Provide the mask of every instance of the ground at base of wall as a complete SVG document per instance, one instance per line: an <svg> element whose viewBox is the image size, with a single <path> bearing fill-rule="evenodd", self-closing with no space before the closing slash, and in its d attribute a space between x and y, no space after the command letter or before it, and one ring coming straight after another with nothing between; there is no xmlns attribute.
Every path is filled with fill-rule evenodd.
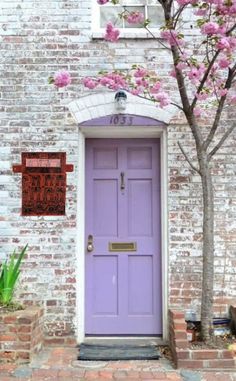
<svg viewBox="0 0 236 381"><path fill-rule="evenodd" d="M214 337L207 343L199 341L190 342L190 349L194 350L203 349L219 349L223 350L224 349L228 349L229 346L236 343L236 337L231 335L226 335L224 336L219 336Z"/></svg>
<svg viewBox="0 0 236 381"><path fill-rule="evenodd" d="M170 346L172 353L174 362L177 368L202 369L220 369L218 370L227 369L236 369L236 358L233 352L221 346L214 348L207 348L200 345L197 347L190 343L187 338L187 325L185 321L184 314L183 312L170 310L169 313L169 324L170 342Z"/></svg>
<svg viewBox="0 0 236 381"><path fill-rule="evenodd" d="M78 352L78 348L60 347L47 347L39 354L33 358L31 364L24 365L10 364L0 364L1 381L86 381L90 380L99 381L109 380L114 381L153 381L157 380L162 381L236 381L236 376L235 371L214 371L208 370L208 372L178 369L174 369L170 362L163 358L159 360L132 361L89 362L76 360Z"/></svg>

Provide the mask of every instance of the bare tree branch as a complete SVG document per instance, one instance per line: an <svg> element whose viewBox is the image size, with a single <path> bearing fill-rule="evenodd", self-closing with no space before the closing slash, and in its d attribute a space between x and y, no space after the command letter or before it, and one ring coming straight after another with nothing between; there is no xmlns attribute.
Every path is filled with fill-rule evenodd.
<svg viewBox="0 0 236 381"><path fill-rule="evenodd" d="M173 25L174 25L174 29L175 28L179 20L179 18L186 7L188 5L183 5L185 6L180 7L173 16L173 18L175 21Z"/></svg>
<svg viewBox="0 0 236 381"><path fill-rule="evenodd" d="M216 131L218 127L221 116L224 106L226 100L227 94L221 97L216 111L214 120L210 131L206 139L203 143L203 146L206 150L207 149L214 137ZM236 63L233 68L234 69L229 69L228 73L228 77L225 83L225 89L229 90L232 84L232 80L234 79L235 75L235 71Z"/></svg>
<svg viewBox="0 0 236 381"><path fill-rule="evenodd" d="M212 157L219 149L223 144L224 142L233 131L236 126L236 123L234 123L225 133L220 140L208 155L209 161Z"/></svg>
<svg viewBox="0 0 236 381"><path fill-rule="evenodd" d="M227 31L226 35L228 35L233 32L236 27L236 23Z"/></svg>
<svg viewBox="0 0 236 381"><path fill-rule="evenodd" d="M185 81L183 75L183 73L176 66L177 61L178 63L179 54L177 48L178 47L173 46L171 47L173 58L173 60L175 64L176 76L178 86L184 113L187 119L193 135L196 142L197 147L201 148L202 140L202 135L200 130L195 120L195 116L192 112L186 88Z"/></svg>
<svg viewBox="0 0 236 381"><path fill-rule="evenodd" d="M180 142L178 140L178 145L180 149L186 160L190 166L193 170L200 174L200 170L192 164L191 160L190 159L185 151L182 146Z"/></svg>

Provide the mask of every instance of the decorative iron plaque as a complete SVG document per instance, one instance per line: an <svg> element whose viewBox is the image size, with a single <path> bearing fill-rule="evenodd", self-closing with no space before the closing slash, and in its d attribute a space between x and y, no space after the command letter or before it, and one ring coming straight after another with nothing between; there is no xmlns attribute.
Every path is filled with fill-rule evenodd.
<svg viewBox="0 0 236 381"><path fill-rule="evenodd" d="M13 171L16 173L22 173L22 216L57 215L65 215L66 185L66 172L73 172L73 165L66 164L66 152L24 152L22 155L22 165L13 165Z"/></svg>

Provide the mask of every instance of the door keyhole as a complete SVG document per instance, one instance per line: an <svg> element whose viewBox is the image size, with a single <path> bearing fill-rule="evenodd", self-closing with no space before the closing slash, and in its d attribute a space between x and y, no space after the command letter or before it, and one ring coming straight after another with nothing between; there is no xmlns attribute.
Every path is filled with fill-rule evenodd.
<svg viewBox="0 0 236 381"><path fill-rule="evenodd" d="M120 174L121 181L120 185L120 189L123 190L125 189L125 182L124 178L125 174L126 173L122 172Z"/></svg>

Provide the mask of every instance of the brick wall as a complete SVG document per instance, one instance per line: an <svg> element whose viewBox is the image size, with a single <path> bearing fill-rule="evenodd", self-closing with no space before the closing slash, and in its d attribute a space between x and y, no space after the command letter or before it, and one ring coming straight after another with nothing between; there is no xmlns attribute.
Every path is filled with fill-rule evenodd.
<svg viewBox="0 0 236 381"><path fill-rule="evenodd" d="M164 49L151 40L122 40L116 44L91 39L91 1L56 0L36 2L32 0L18 1L13 0L3 2L0 18L1 28L0 89L0 158L1 162L0 171L1 176L0 193L0 259L5 257L16 248L29 244L29 248L18 295L27 304L41 304L46 312L45 331L48 338L53 342L70 341L76 330L75 308L76 300L76 258L77 164L79 160L77 126L65 105L71 100L79 97L85 93L79 82L79 77L94 74L101 69L126 68L135 63L143 64L150 68L158 68L159 72L174 94L173 80L169 76L170 58ZM191 170L181 154L177 145L179 139L187 151L194 154L193 142L184 121L177 117L168 128L169 202L169 290L171 306L199 306L201 274L201 220L200 179ZM216 206L215 305L215 313L226 314L227 306L236 297L235 263L236 235L235 154L233 148L235 144L235 135L232 135L216 158L213 171L215 176ZM67 163L74 164L74 172L67 174L67 201L65 217L20 217L21 191L21 175L12 174L12 164L19 163L21 151L67 151ZM57 91L47 83L48 76L62 68L70 70L73 80L72 85L67 89ZM228 119L235 118L235 111L227 115ZM222 130L228 126L225 120L222 125Z"/></svg>
<svg viewBox="0 0 236 381"><path fill-rule="evenodd" d="M38 307L34 307L29 309L6 313L1 314L0 319L0 362L16 362L20 363L25 362L29 362L34 354L39 352L42 348L44 339L43 336L43 309Z"/></svg>
<svg viewBox="0 0 236 381"><path fill-rule="evenodd" d="M226 368L235 369L236 361L234 357L233 353L226 349L211 349L197 348L191 347L191 343L187 339L187 325L184 318L184 312L175 310L169 310L169 332L170 346L176 367L181 368L194 368L199 369L203 368L210 369L210 368L217 369L221 369L221 370Z"/></svg>

